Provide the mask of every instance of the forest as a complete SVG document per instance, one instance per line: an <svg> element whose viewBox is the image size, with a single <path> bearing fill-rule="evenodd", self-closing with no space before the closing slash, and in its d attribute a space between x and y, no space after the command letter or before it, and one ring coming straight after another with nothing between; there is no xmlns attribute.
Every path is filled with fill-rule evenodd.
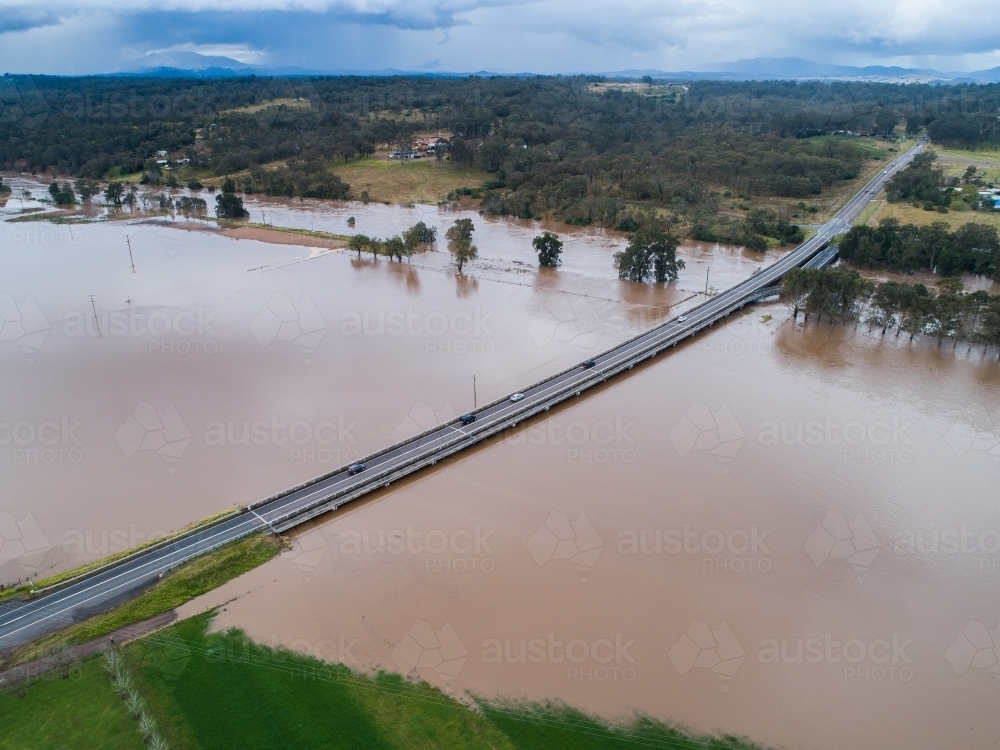
<svg viewBox="0 0 1000 750"><path fill-rule="evenodd" d="M206 175L236 175L242 192L337 199L360 197L328 167L370 157L377 149L408 149L417 133L440 132L449 136L435 147L443 168L470 167L482 173L482 185L473 188L484 213L525 217L556 216L572 224L593 224L633 231L639 227L743 244L762 251L772 241L798 242L802 235L786 214L760 209L743 219L725 215L724 202L783 196L803 203L858 177L869 152L854 138L816 138L833 134L863 134L891 138L896 131L926 129L936 138L975 146L985 137L976 123L995 121L1000 87L798 82L692 82L668 97L593 88L599 77L370 77L175 79L128 77L48 77L4 76L0 81L0 168L103 180L141 173L152 184L162 179L155 159L164 152Z"/></svg>

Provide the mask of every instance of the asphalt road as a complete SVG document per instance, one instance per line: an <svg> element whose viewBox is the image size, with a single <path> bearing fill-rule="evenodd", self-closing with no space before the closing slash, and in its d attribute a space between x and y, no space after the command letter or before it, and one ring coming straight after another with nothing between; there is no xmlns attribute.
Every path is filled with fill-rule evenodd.
<svg viewBox="0 0 1000 750"><path fill-rule="evenodd" d="M53 591L40 594L26 601L0 604L0 652L119 604L177 565L258 530L285 531L458 452L582 392L684 340L756 299L762 290L776 285L787 270L803 265L819 253L833 235L846 231L886 180L926 146L923 139L913 149L897 158L850 200L818 233L774 264L736 286L656 328L593 358L593 367L578 365L521 391L523 398L515 403L506 398L473 412L477 420L466 426L457 420L362 459L366 470L353 476L343 469L254 504L231 517L143 551Z"/></svg>

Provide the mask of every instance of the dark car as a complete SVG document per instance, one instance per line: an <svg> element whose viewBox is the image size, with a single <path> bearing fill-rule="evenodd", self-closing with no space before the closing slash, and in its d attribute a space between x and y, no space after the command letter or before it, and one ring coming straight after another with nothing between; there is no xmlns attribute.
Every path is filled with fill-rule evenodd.
<svg viewBox="0 0 1000 750"><path fill-rule="evenodd" d="M465 414L459 418L461 423L464 425L468 425L477 420L476 415L472 414Z"/></svg>
<svg viewBox="0 0 1000 750"><path fill-rule="evenodd" d="M589 369L597 365L595 359L589 359L582 362L582 368Z"/></svg>
<svg viewBox="0 0 1000 750"><path fill-rule="evenodd" d="M365 464L361 463L356 463L348 466L348 472L351 477L365 470Z"/></svg>

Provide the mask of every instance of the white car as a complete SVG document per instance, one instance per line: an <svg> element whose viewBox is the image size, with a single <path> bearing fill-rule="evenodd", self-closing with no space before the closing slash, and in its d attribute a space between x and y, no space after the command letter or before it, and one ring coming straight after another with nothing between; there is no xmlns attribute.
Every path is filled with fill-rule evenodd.
<svg viewBox="0 0 1000 750"><path fill-rule="evenodd" d="M681 315L676 318L677 322L685 322L687 318L686 317L685 315Z"/></svg>
<svg viewBox="0 0 1000 750"><path fill-rule="evenodd" d="M524 394L520 393L516 393L511 396L509 400L512 402L518 402L524 398Z"/></svg>

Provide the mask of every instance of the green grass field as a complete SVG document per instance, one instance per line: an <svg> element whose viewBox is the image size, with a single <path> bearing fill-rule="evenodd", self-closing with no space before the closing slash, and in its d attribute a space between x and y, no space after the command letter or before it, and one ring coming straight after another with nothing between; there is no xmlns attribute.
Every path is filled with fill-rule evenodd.
<svg viewBox="0 0 1000 750"><path fill-rule="evenodd" d="M20 690L13 688L0 693L0 750L115 750L141 750L144 746L141 736L119 697L112 688L99 659L92 658L76 666L65 680L57 674L47 676L25 686Z"/></svg>
<svg viewBox="0 0 1000 750"><path fill-rule="evenodd" d="M395 675L366 676L298 654L253 643L241 632L210 633L211 613L183 621L125 647L127 666L172 750L324 750L358 748L369 750L556 750L567 749L616 750L641 746L679 750L752 750L759 747L740 738L696 736L641 716L614 726L559 703L541 705L482 700L473 706L459 701L424 683L416 684ZM98 655L75 667L69 679L52 676L0 692L0 750L130 750L144 747L136 724L111 686Z"/></svg>

